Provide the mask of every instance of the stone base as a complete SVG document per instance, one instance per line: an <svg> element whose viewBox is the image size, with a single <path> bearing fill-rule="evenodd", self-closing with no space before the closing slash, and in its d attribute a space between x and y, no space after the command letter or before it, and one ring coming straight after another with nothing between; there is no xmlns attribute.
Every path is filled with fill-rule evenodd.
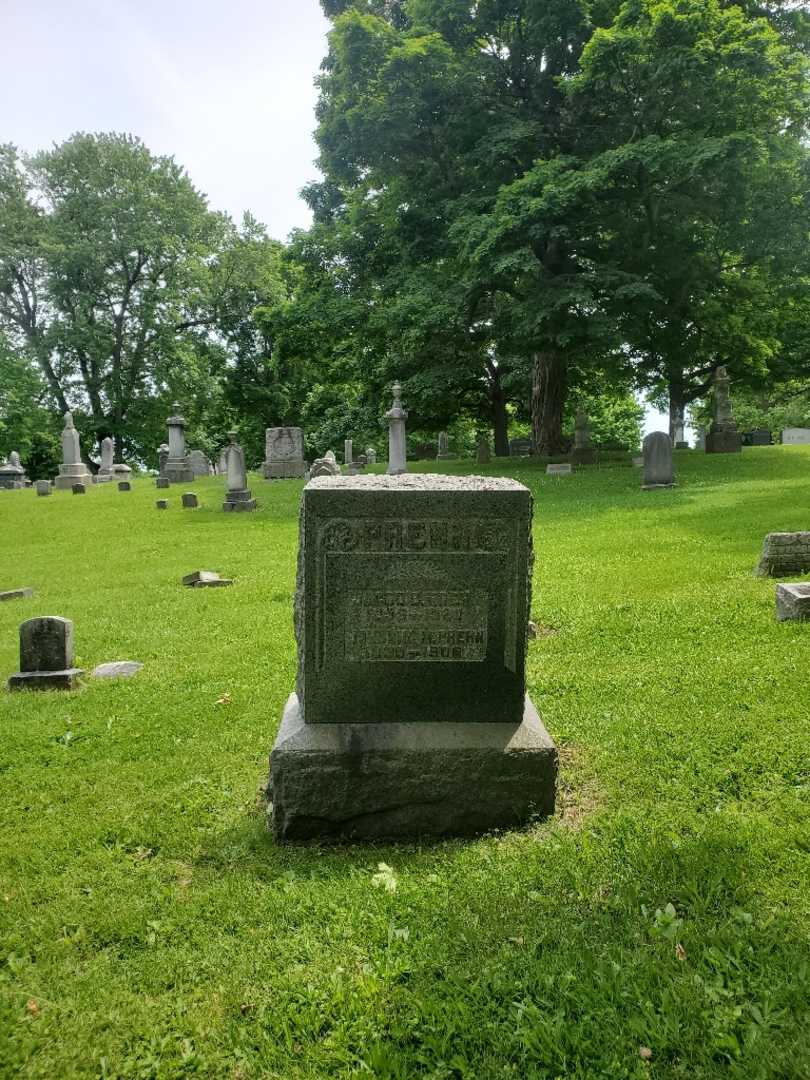
<svg viewBox="0 0 810 1080"><path fill-rule="evenodd" d="M193 471L189 465L187 460L174 461L168 460L165 466L163 476L169 480L169 483L192 483L195 479Z"/></svg>
<svg viewBox="0 0 810 1080"><path fill-rule="evenodd" d="M810 621L810 583L801 583L780 584L776 586L776 618L780 621Z"/></svg>
<svg viewBox="0 0 810 1080"><path fill-rule="evenodd" d="M448 722L303 724L297 695L293 693L287 701L280 729L270 757L271 772L268 792L273 804L272 826L277 839L282 842L316 839L365 840L426 835L477 835L493 829L524 825L533 816L554 813L557 751L527 695L521 724Z"/></svg>
<svg viewBox="0 0 810 1080"><path fill-rule="evenodd" d="M710 431L706 436L705 453L740 453L742 448L741 438L736 428L726 428Z"/></svg>
<svg viewBox="0 0 810 1080"><path fill-rule="evenodd" d="M75 688L78 677L84 673L83 669L72 668L59 671L18 672L10 677L8 681L8 687L10 691L26 690L70 690Z"/></svg>
<svg viewBox="0 0 810 1080"><path fill-rule="evenodd" d="M113 478L112 472L106 473L98 472L93 479L94 484L100 484L110 482L112 482Z"/></svg>
<svg viewBox="0 0 810 1080"><path fill-rule="evenodd" d="M570 462L575 465L586 464L592 464L596 463L596 451L592 448L572 448L570 455Z"/></svg>
<svg viewBox="0 0 810 1080"><path fill-rule="evenodd" d="M286 461L265 461L263 469L264 479L303 478L306 474L307 469L306 462L301 459Z"/></svg>
<svg viewBox="0 0 810 1080"><path fill-rule="evenodd" d="M252 511L256 509L257 505L256 500L251 497L251 493L249 489L243 489L241 490L232 490L227 492L225 501L223 504L223 511Z"/></svg>
<svg viewBox="0 0 810 1080"><path fill-rule="evenodd" d="M782 577L810 572L810 532L797 532L795 533L770 533L765 538L761 557L755 573L759 576Z"/></svg>
<svg viewBox="0 0 810 1080"><path fill-rule="evenodd" d="M72 466L67 466L61 465L59 474L54 480L54 488L60 490L72 490L74 484L79 483L87 485L92 484L92 476L84 465Z"/></svg>
<svg viewBox="0 0 810 1080"><path fill-rule="evenodd" d="M641 489L644 490L650 490L667 489L676 486L675 482L671 482L673 483L642 484Z"/></svg>

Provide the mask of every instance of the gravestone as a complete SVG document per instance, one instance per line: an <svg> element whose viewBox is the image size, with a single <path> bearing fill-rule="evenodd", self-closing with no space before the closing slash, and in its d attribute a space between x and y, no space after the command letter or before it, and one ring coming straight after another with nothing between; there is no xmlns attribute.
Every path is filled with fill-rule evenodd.
<svg viewBox="0 0 810 1080"><path fill-rule="evenodd" d="M640 455L638 456L632 456L632 466L638 468L642 468L644 464L644 457Z"/></svg>
<svg viewBox="0 0 810 1080"><path fill-rule="evenodd" d="M520 457L521 456L531 456L533 451L532 440L524 437L520 437L509 440L510 456Z"/></svg>
<svg viewBox="0 0 810 1080"><path fill-rule="evenodd" d="M741 433L741 438L742 444L748 446L766 446L771 445L773 440L771 430L760 428Z"/></svg>
<svg viewBox="0 0 810 1080"><path fill-rule="evenodd" d="M571 463L559 463L557 464L548 464L546 467L546 474L549 475L561 476L572 475L573 469Z"/></svg>
<svg viewBox="0 0 810 1080"><path fill-rule="evenodd" d="M489 440L485 438L481 438L478 442L476 452L476 462L479 464L489 464L491 460L491 450Z"/></svg>
<svg viewBox="0 0 810 1080"><path fill-rule="evenodd" d="M767 534L764 540L762 554L756 572L759 576L781 577L810 572L810 532L776 533Z"/></svg>
<svg viewBox="0 0 810 1080"><path fill-rule="evenodd" d="M31 619L21 624L19 632L20 640L20 671L9 678L8 685L10 690L23 690L72 689L83 670L73 667L73 621L59 617L50 616Z"/></svg>
<svg viewBox="0 0 810 1080"><path fill-rule="evenodd" d="M670 436L663 432L654 432L647 435L643 441L643 468L642 489L647 490L674 486L673 457L673 445Z"/></svg>
<svg viewBox="0 0 810 1080"><path fill-rule="evenodd" d="M159 510L167 510L169 507L169 500L156 500L156 508Z"/></svg>
<svg viewBox="0 0 810 1080"><path fill-rule="evenodd" d="M25 473L20 461L19 455L16 451L12 451L9 455L7 460L0 464L0 489L21 489L25 484Z"/></svg>
<svg viewBox="0 0 810 1080"><path fill-rule="evenodd" d="M524 823L532 814L553 812L557 753L524 689L532 562L531 493L514 479L407 474L399 476L322 477L308 482L302 496L295 614L299 664L296 691L289 699L270 760L274 831L279 839L392 837L423 834L467 834Z"/></svg>
<svg viewBox="0 0 810 1080"><path fill-rule="evenodd" d="M97 678L109 679L118 678L128 678L133 676L143 668L143 663L134 661L114 661L100 664L92 671L92 677Z"/></svg>
<svg viewBox="0 0 810 1080"><path fill-rule="evenodd" d="M251 497L251 493L247 486L247 475L243 450L236 442L236 432L229 433L230 442L225 451L226 461L226 496L223 506L223 511L252 511L256 509L256 500Z"/></svg>
<svg viewBox="0 0 810 1080"><path fill-rule="evenodd" d="M670 432L673 444L675 449L689 449L689 445L685 438L685 411L683 406L671 406L670 412L671 416Z"/></svg>
<svg viewBox="0 0 810 1080"><path fill-rule="evenodd" d="M389 427L389 448L387 474L398 475L407 471L406 458L406 429L405 424L408 414L401 404L401 387L398 381L393 386L393 401L391 409L385 414Z"/></svg>
<svg viewBox="0 0 810 1080"><path fill-rule="evenodd" d="M196 588L211 587L223 587L233 585L233 579L223 578L216 572L203 570L199 570L186 575L182 579L182 584L188 587Z"/></svg>
<svg viewBox="0 0 810 1080"><path fill-rule="evenodd" d="M117 486L118 486L118 490L122 492L126 492L131 490L131 483L128 481L120 481Z"/></svg>
<svg viewBox="0 0 810 1080"><path fill-rule="evenodd" d="M190 491L182 494L181 498L182 508L198 508L199 504L197 494Z"/></svg>
<svg viewBox="0 0 810 1080"><path fill-rule="evenodd" d="M376 450L372 447L368 447L365 453L367 462L370 466L376 464L377 460L377 455Z"/></svg>
<svg viewBox="0 0 810 1080"><path fill-rule="evenodd" d="M329 476L340 475L341 471L340 467L337 463L333 452L329 452L322 458L317 458L313 463L310 470L310 478L314 478L320 476Z"/></svg>
<svg viewBox="0 0 810 1080"><path fill-rule="evenodd" d="M776 586L776 618L780 621L810 621L810 583L800 583L780 584Z"/></svg>
<svg viewBox="0 0 810 1080"><path fill-rule="evenodd" d="M110 482L113 478L114 452L114 443L111 437L105 437L101 443L101 463L98 471L94 479L96 483Z"/></svg>
<svg viewBox="0 0 810 1080"><path fill-rule="evenodd" d="M49 496L52 492L52 488L50 482L46 480L37 480L35 483L36 492L38 496Z"/></svg>
<svg viewBox="0 0 810 1080"><path fill-rule="evenodd" d="M793 427L783 429L781 437L783 445L806 445L810 444L810 428L803 428Z"/></svg>
<svg viewBox="0 0 810 1080"><path fill-rule="evenodd" d="M570 454L572 464L593 464L596 459L595 451L591 445L590 436L590 428L587 416L583 408L578 406L575 417L574 444Z"/></svg>
<svg viewBox="0 0 810 1080"><path fill-rule="evenodd" d="M301 478L306 474L306 467L303 433L299 427L278 427L265 429L265 452L264 475L265 479Z"/></svg>
<svg viewBox="0 0 810 1080"><path fill-rule="evenodd" d="M353 444L352 439L346 439L344 442L344 464L349 465L353 463Z"/></svg>
<svg viewBox="0 0 810 1080"><path fill-rule="evenodd" d="M160 477L166 477L166 464L168 460L169 452L168 444L164 443L160 445L158 452L158 473Z"/></svg>
<svg viewBox="0 0 810 1080"><path fill-rule="evenodd" d="M444 460L453 458L454 455L449 452L448 445L448 437L447 432L443 431L438 433L438 439L437 460Z"/></svg>
<svg viewBox="0 0 810 1080"><path fill-rule="evenodd" d="M0 602L17 599L29 598L33 596L33 589L30 587L23 587L18 589L8 590L0 592Z"/></svg>
<svg viewBox="0 0 810 1080"><path fill-rule="evenodd" d="M736 423L733 418L730 396L730 379L724 365L716 369L714 380L714 420L706 437L706 453L740 453L742 445Z"/></svg>
<svg viewBox="0 0 810 1080"><path fill-rule="evenodd" d="M73 495L82 495L86 493L86 486L82 483L74 483L72 486L72 491Z"/></svg>
<svg viewBox="0 0 810 1080"><path fill-rule="evenodd" d="M225 450L223 449L220 454L217 465L216 471L217 475L225 475L227 468L227 464L225 458Z"/></svg>
<svg viewBox="0 0 810 1080"><path fill-rule="evenodd" d="M179 403L173 403L173 414L167 419L169 452L165 462L165 467L161 470L161 474L166 476L170 483L189 483L194 479L187 455L185 441L185 432L186 420L179 412L180 408Z"/></svg>
<svg viewBox="0 0 810 1080"><path fill-rule="evenodd" d="M192 450L188 456L188 462L194 478L205 477L211 474L212 470L211 463L205 454L199 450Z"/></svg>
<svg viewBox="0 0 810 1080"><path fill-rule="evenodd" d="M91 474L81 458L79 435L74 425L71 412L67 412L64 417L65 426L61 435L62 463L59 467L59 474L54 481L54 488L61 490L71 490L75 483L88 484L92 482Z"/></svg>
<svg viewBox="0 0 810 1080"><path fill-rule="evenodd" d="M158 476L155 481L155 488L163 490L170 488L170 482L167 476Z"/></svg>
<svg viewBox="0 0 810 1080"><path fill-rule="evenodd" d="M696 430L695 450L706 451L706 429L699 425Z"/></svg>
<svg viewBox="0 0 810 1080"><path fill-rule="evenodd" d="M126 479L130 477L132 473L131 467L121 462L117 462L113 464L112 472L115 478L121 478Z"/></svg>

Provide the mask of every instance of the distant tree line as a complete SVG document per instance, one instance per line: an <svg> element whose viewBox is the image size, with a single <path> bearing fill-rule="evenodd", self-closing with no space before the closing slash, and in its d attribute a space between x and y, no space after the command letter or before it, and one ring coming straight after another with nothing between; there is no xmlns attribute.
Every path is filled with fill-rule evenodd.
<svg viewBox="0 0 810 1080"><path fill-rule="evenodd" d="M183 403L191 443L212 454L236 426L252 460L261 458L265 425L301 424L311 453L339 446L345 436L381 447L391 381L402 380L414 444L448 428L456 447L489 433L497 453L507 453L509 434L530 434L539 453L560 454L569 444L577 402L585 403L600 443L631 446L638 437L640 413L633 394L644 392L677 419L688 406L699 416L717 365L728 366L737 396L753 416L796 415L810 396L810 156L807 151L809 16L791 2L725 4L716 0L545 0L322 0L333 27L320 78L317 131L322 179L304 190L314 223L281 244L248 214L239 225L211 209L180 166L127 135L79 133L53 149L26 157L9 145L0 147L0 453L13 447L43 463L57 455L61 412L73 409L88 452L111 435L119 454L151 465L173 399Z"/></svg>

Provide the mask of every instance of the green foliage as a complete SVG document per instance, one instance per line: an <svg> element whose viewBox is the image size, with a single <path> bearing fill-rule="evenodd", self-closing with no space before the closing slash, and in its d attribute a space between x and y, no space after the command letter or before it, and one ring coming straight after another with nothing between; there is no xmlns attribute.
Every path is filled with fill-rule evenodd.
<svg viewBox="0 0 810 1080"><path fill-rule="evenodd" d="M75 620L77 661L83 667L126 656L146 663L134 680L92 681L75 694L2 694L4 825L0 838L0 1074L32 1077L380 1077L758 1080L806 1076L810 1071L806 678L807 627L773 619L773 582L752 576L765 530L806 528L809 448L771 447L725 456L676 452L677 489L642 493L637 471L624 467L586 469L559 481L531 462L509 462L509 473L530 486L536 503L533 618L544 631L528 648L528 688L560 750L559 813L524 829L463 841L279 849L268 836L259 790L267 778L267 753L296 674L292 607L300 482L251 483L261 505L256 514L224 515L221 480L198 480L202 509L183 513L174 488L167 513L154 511L155 487L139 480L127 496L104 484L80 500L63 491L41 500L31 492L0 492L2 581L35 586L34 599L0 605L0 672L17 670L17 626L23 618L55 611ZM201 565L236 577L232 589L183 590L179 576ZM502 474L503 467L442 463L419 468ZM75 551L95 551L104 537L104 571Z"/></svg>
<svg viewBox="0 0 810 1080"><path fill-rule="evenodd" d="M767 390L755 390L743 387L734 387L731 394L735 421L741 431L760 429L770 430L776 439L784 427L810 427L810 384L805 380L790 380ZM712 419L712 402L710 397L695 403L690 411L691 423L708 427Z"/></svg>

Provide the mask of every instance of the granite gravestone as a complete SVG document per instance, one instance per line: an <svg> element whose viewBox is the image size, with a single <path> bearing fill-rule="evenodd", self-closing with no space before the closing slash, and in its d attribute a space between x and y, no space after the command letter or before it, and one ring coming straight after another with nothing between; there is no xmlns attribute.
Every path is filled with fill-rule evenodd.
<svg viewBox="0 0 810 1080"><path fill-rule="evenodd" d="M344 465L351 465L353 461L353 443L352 439L346 439L344 442Z"/></svg>
<svg viewBox="0 0 810 1080"><path fill-rule="evenodd" d="M181 501L182 508L198 508L199 504L197 493L191 492L187 492L182 494Z"/></svg>
<svg viewBox="0 0 810 1080"><path fill-rule="evenodd" d="M167 510L169 507L169 500L157 500L155 505L158 510Z"/></svg>
<svg viewBox="0 0 810 1080"><path fill-rule="evenodd" d="M82 495L86 493L86 489L85 484L81 483L74 483L72 486L72 491L73 495Z"/></svg>
<svg viewBox="0 0 810 1080"><path fill-rule="evenodd" d="M212 473L212 466L210 461L206 455L200 450L192 450L188 456L188 462L194 478L205 477Z"/></svg>
<svg viewBox="0 0 810 1080"><path fill-rule="evenodd" d="M573 469L571 462L567 463L548 464L545 471L547 475L558 476L565 476L572 475Z"/></svg>
<svg viewBox="0 0 810 1080"><path fill-rule="evenodd" d="M124 480L123 481L119 481L117 487L120 492L127 492L131 490L131 482Z"/></svg>
<svg viewBox="0 0 810 1080"><path fill-rule="evenodd" d="M810 444L810 428L801 428L794 427L783 429L781 435L782 444L787 445L806 445Z"/></svg>
<svg viewBox="0 0 810 1080"><path fill-rule="evenodd" d="M533 447L531 439L523 437L514 438L509 442L510 456L531 456L533 451Z"/></svg>
<svg viewBox="0 0 810 1080"><path fill-rule="evenodd" d="M810 621L810 583L801 583L779 584L776 588L776 618L780 621Z"/></svg>
<svg viewBox="0 0 810 1080"><path fill-rule="evenodd" d="M781 577L810 572L810 532L800 532L786 533L771 533L765 536L762 554L756 571L759 576Z"/></svg>
<svg viewBox="0 0 810 1080"><path fill-rule="evenodd" d="M671 418L670 428L672 441L675 449L689 449L689 445L685 438L685 411L683 406L671 406L670 410Z"/></svg>
<svg viewBox="0 0 810 1080"><path fill-rule="evenodd" d="M10 677L8 684L9 690L23 690L72 689L83 670L73 667L73 623L68 619L53 616L30 619L21 624L19 632L20 638L20 671Z"/></svg>
<svg viewBox="0 0 810 1080"><path fill-rule="evenodd" d="M554 806L556 751L524 690L532 556L530 491L512 479L411 474L402 476L323 477L309 482L303 492L300 522L298 584L295 608L299 663L296 692L289 699L270 761L274 832L281 841L319 837L365 838L422 834L466 834L523 823L534 813L549 814Z"/></svg>
<svg viewBox="0 0 810 1080"><path fill-rule="evenodd" d="M696 429L695 450L706 451L706 429L699 425Z"/></svg>
<svg viewBox="0 0 810 1080"><path fill-rule="evenodd" d="M166 477L166 464L168 460L169 452L168 444L162 443L158 450L158 473L159 477Z"/></svg>
<svg viewBox="0 0 810 1080"><path fill-rule="evenodd" d="M323 458L317 458L313 463L310 470L310 478L314 478L320 476L332 476L341 474L341 470L332 452L328 452Z"/></svg>
<svg viewBox="0 0 810 1080"><path fill-rule="evenodd" d="M20 463L19 458L16 452L12 452L7 460L0 464L0 489L5 489L9 490L23 488L25 476L24 470Z"/></svg>
<svg viewBox="0 0 810 1080"><path fill-rule="evenodd" d="M101 443L101 463L98 471L94 479L95 483L111 482L113 477L114 453L114 444L112 438L106 436Z"/></svg>
<svg viewBox="0 0 810 1080"><path fill-rule="evenodd" d="M454 455L449 452L448 436L447 432L443 431L438 434L437 460L443 460L452 459Z"/></svg>
<svg viewBox="0 0 810 1080"><path fill-rule="evenodd" d="M49 496L52 492L52 488L50 482L46 480L37 480L34 485L38 496Z"/></svg>
<svg viewBox="0 0 810 1080"><path fill-rule="evenodd" d="M583 408L579 406L576 411L574 437L574 445L571 451L571 463L576 464L593 464L597 457L590 441L590 428L587 416Z"/></svg>
<svg viewBox="0 0 810 1080"><path fill-rule="evenodd" d="M476 452L476 462L479 464L489 464L491 460L491 450L489 440L485 438L481 438L478 442Z"/></svg>
<svg viewBox="0 0 810 1080"><path fill-rule="evenodd" d="M730 396L730 379L724 365L716 369L714 380L714 419L706 438L706 453L740 453L742 445L736 423L733 418Z"/></svg>
<svg viewBox="0 0 810 1080"><path fill-rule="evenodd" d="M243 449L236 442L236 432L229 433L230 443L225 449L226 465L226 496L223 506L223 511L252 511L256 509L257 503L247 486L247 474Z"/></svg>
<svg viewBox="0 0 810 1080"><path fill-rule="evenodd" d="M397 381L393 386L393 401L391 409L385 414L389 427L389 448L387 474L396 475L406 472L406 431L405 424L408 414L401 404L401 386Z"/></svg>
<svg viewBox="0 0 810 1080"><path fill-rule="evenodd" d="M169 488L170 484L169 480L167 476L158 476L155 481L155 485L157 489L165 490Z"/></svg>
<svg viewBox="0 0 810 1080"><path fill-rule="evenodd" d="M303 433L300 427L277 427L265 429L265 452L264 475L266 479L300 478L304 476L307 468L305 458Z"/></svg>
<svg viewBox="0 0 810 1080"><path fill-rule="evenodd" d="M652 432L646 436L643 442L643 466L642 489L647 490L674 486L673 457L673 445L670 436L663 432Z"/></svg>
<svg viewBox="0 0 810 1080"><path fill-rule="evenodd" d="M370 466L376 464L377 460L377 455L376 451L372 446L366 449L365 455L367 462Z"/></svg>
<svg viewBox="0 0 810 1080"><path fill-rule="evenodd" d="M81 459L79 435L74 426L72 414L68 411L64 417L65 427L61 435L62 457L62 463L59 467L59 474L54 481L54 488L62 490L71 490L75 483L92 483L91 474Z"/></svg>
<svg viewBox="0 0 810 1080"><path fill-rule="evenodd" d="M180 414L180 403L173 403L173 414L167 419L168 433L168 442L169 452L160 475L165 475L171 483L190 483L193 479L193 474L186 451L185 438L186 419Z"/></svg>

